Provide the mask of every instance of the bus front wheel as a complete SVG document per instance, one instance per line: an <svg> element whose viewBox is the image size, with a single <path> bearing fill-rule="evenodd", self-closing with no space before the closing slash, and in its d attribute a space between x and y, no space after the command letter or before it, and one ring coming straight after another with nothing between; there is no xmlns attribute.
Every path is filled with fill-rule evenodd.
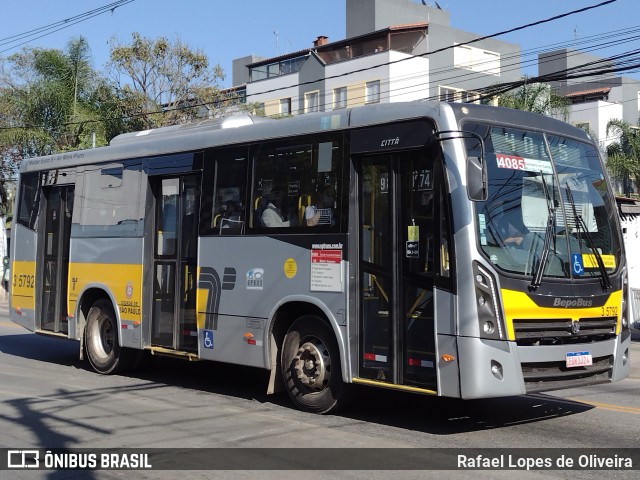
<svg viewBox="0 0 640 480"><path fill-rule="evenodd" d="M96 372L103 374L117 373L124 370L130 363L131 352L119 346L117 322L114 310L109 301L102 299L95 302L89 311L84 333L84 341L88 359L91 365Z"/></svg>
<svg viewBox="0 0 640 480"><path fill-rule="evenodd" d="M322 414L335 411L344 404L346 387L342 379L338 346L333 331L325 321L315 315L305 315L296 320L289 329L284 340L281 359L282 373L287 391L294 404L300 409L309 412Z"/></svg>

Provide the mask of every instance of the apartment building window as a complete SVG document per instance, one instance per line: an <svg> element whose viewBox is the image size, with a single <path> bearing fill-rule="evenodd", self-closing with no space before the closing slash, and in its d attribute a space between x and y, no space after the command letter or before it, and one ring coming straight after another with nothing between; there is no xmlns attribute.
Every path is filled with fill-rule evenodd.
<svg viewBox="0 0 640 480"><path fill-rule="evenodd" d="M280 99L280 114L283 115L291 115L291 98L282 98L284 99Z"/></svg>
<svg viewBox="0 0 640 480"><path fill-rule="evenodd" d="M380 80L375 81L367 82L365 89L365 103L369 104L370 103L380 103Z"/></svg>
<svg viewBox="0 0 640 480"><path fill-rule="evenodd" d="M345 87L334 88L333 103L333 109L341 109L346 108L347 104L347 88Z"/></svg>
<svg viewBox="0 0 640 480"><path fill-rule="evenodd" d="M319 94L318 90L313 92L305 93L305 113L318 112L319 110Z"/></svg>
<svg viewBox="0 0 640 480"><path fill-rule="evenodd" d="M251 81L255 81L298 72L308 57L306 54L305 56L297 57L275 62L269 64L250 67L250 75Z"/></svg>

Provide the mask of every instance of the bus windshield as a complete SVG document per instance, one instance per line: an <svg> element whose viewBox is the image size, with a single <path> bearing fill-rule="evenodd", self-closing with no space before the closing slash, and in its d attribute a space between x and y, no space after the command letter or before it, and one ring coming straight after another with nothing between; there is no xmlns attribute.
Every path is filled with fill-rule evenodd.
<svg viewBox="0 0 640 480"><path fill-rule="evenodd" d="M613 205L596 148L591 144L556 135L500 126L471 123L467 123L463 129L479 134L484 140L489 183L487 200L476 204L477 234L481 251L496 267L505 272L532 276L561 278L600 277L608 283L608 274L619 266L620 240L616 234ZM479 155L479 141L468 139L466 152L470 155Z"/></svg>

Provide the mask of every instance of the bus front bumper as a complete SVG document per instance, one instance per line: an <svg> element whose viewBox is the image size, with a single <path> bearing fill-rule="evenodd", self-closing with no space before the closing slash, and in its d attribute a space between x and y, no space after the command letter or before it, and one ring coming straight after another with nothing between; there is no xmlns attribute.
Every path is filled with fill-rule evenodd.
<svg viewBox="0 0 640 480"><path fill-rule="evenodd" d="M469 337L458 337L460 376L460 388L461 398L468 399L520 395L535 392L577 387L621 380L630 374L629 352L630 348L630 335L626 334L602 342L562 345L519 346L514 342L487 340ZM567 354L590 356L593 364L577 367L567 367Z"/></svg>

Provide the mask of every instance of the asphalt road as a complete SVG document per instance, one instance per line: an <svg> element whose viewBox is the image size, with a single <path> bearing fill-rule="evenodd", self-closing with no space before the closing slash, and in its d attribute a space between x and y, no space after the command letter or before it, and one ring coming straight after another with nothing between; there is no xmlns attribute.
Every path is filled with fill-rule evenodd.
<svg viewBox="0 0 640 480"><path fill-rule="evenodd" d="M360 387L353 407L340 415L318 416L293 410L286 394L265 395L267 373L259 370L208 362L188 362L166 358L154 358L129 376L101 376L93 373L87 363L78 359L78 343L31 334L8 320L5 306L0 304L0 448L132 448L169 448L186 459L193 448L233 448L246 456L247 470L241 470L145 471L84 471L62 470L20 472L0 470L0 478L100 478L240 478L289 479L342 478L485 478L580 479L639 478L640 464L633 473L610 470L559 471L555 470L517 471L501 470L391 471L382 469L325 471L334 464L326 449L338 448L343 457L358 453L358 448L377 448L372 463L397 465L398 458L406 458L409 466L418 456L488 447L499 453L513 447L527 448L543 456L545 448L587 450L591 448L635 448L640 446L640 362L629 378L618 383L525 396L471 401L458 401ZM252 470L254 462L260 462L252 448L283 448L276 453L291 462L287 470ZM640 358L640 335L632 344L632 358ZM426 449L401 454L393 448ZM290 470L303 465L306 471Z"/></svg>

